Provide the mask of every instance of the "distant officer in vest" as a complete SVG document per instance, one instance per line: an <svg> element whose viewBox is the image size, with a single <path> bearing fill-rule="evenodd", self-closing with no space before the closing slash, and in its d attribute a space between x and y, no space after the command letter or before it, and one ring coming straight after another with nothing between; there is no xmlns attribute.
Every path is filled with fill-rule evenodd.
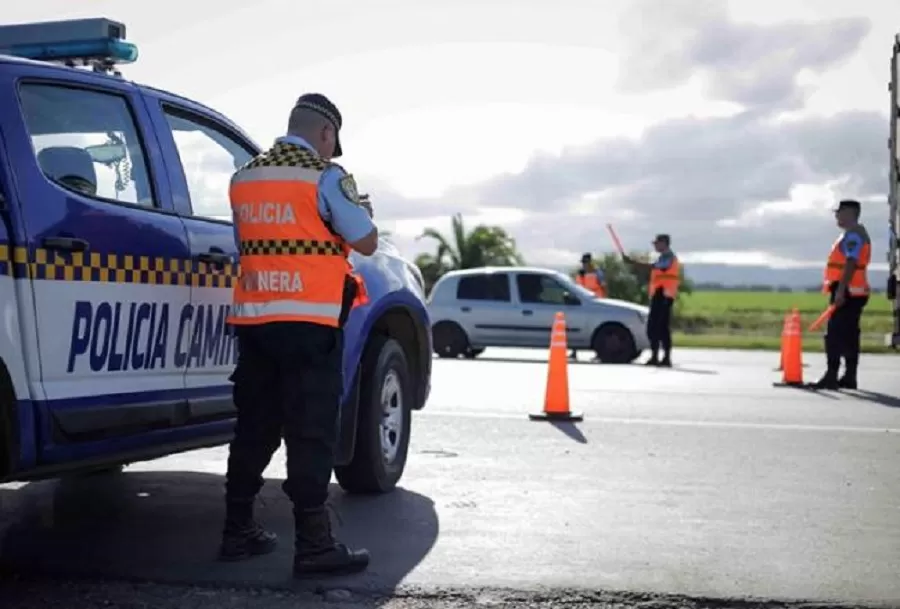
<svg viewBox="0 0 900 609"><path fill-rule="evenodd" d="M641 274L649 274L648 293L650 303L647 324L647 333L651 348L651 357L645 364L651 366L672 367L671 356L672 342L671 321L672 311L680 284L680 264L676 255L671 249L671 240L668 234L658 234L652 244L658 256L654 263L646 263L634 260L627 255L623 256L624 261ZM659 350L661 346L663 351L663 359L659 360Z"/></svg>
<svg viewBox="0 0 900 609"><path fill-rule="evenodd" d="M368 257L377 250L378 234L367 202L361 203L353 177L330 160L342 154L339 133L343 118L334 104L321 94L301 95L290 115L286 136L277 139L273 146L240 168L231 179L230 196L240 253L240 277L235 289L230 323L236 326L239 355L233 378L237 423L229 454L226 484L226 518L220 556L223 560L238 560L274 551L277 538L259 526L253 516L253 503L263 483L262 473L284 437L287 453L287 476L282 488L293 503L295 520L295 576L347 574L364 570L370 561L367 550L352 550L334 540L326 500L333 467L342 385L343 324L354 296L348 256L351 248Z"/></svg>
<svg viewBox="0 0 900 609"><path fill-rule="evenodd" d="M813 384L816 389L857 389L857 374L860 351L860 322L863 311L869 299L870 287L867 275L867 268L871 259L871 242L868 232L859 221L861 212L860 203L854 200L842 200L835 210L836 224L844 231L833 244L824 273L823 292L829 293L829 301L837 307L828 322L825 338L827 369L823 377ZM842 357L845 364L844 376L838 377Z"/></svg>
<svg viewBox="0 0 900 609"><path fill-rule="evenodd" d="M575 279L578 284L590 291L598 298L605 298L607 294L604 272L596 266L592 258L592 253L584 253L581 259L581 267L576 274ZM569 357L574 360L577 359L577 349L572 349Z"/></svg>

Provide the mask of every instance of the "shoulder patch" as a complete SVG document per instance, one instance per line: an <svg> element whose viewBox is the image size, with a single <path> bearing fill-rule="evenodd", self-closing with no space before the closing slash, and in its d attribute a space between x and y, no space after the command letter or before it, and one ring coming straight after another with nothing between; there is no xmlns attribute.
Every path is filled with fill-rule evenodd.
<svg viewBox="0 0 900 609"><path fill-rule="evenodd" d="M358 189L355 180L351 174L347 174L339 180L339 186L343 194L353 203L359 205L360 203Z"/></svg>

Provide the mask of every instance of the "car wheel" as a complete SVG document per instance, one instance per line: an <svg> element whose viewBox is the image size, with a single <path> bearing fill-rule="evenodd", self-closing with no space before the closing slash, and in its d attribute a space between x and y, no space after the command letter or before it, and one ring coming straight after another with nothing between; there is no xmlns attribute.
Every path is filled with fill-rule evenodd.
<svg viewBox="0 0 900 609"><path fill-rule="evenodd" d="M361 378L355 446L353 460L347 465L334 468L337 481L344 490L351 493L385 493L394 489L403 473L407 459L411 426L411 404L414 394L411 372L404 352L400 344L394 339L382 336L374 336L367 349L360 372Z"/></svg>
<svg viewBox="0 0 900 609"><path fill-rule="evenodd" d="M592 347L601 363L623 364L632 362L638 355L634 339L630 331L619 323L605 323L596 331L592 340Z"/></svg>
<svg viewBox="0 0 900 609"><path fill-rule="evenodd" d="M468 338L463 329L457 324L453 322L440 322L434 326L432 331L434 352L441 358L450 358L454 359L466 353L469 348L469 343Z"/></svg>
<svg viewBox="0 0 900 609"><path fill-rule="evenodd" d="M469 347L464 354L465 359L475 359L484 352L485 348L473 348Z"/></svg>

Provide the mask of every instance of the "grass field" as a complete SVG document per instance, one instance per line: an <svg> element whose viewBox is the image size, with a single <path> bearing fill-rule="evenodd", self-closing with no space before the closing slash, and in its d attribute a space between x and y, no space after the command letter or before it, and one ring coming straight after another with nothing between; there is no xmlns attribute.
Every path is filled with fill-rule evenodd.
<svg viewBox="0 0 900 609"><path fill-rule="evenodd" d="M676 332L676 344L683 346L747 349L778 349L785 314L793 308L799 309L804 327L804 349L819 352L823 347L821 337L824 329L811 333L805 330L821 313L827 305L826 297L821 294L806 292L785 293L781 292L700 291L681 297L673 322L673 328ZM891 331L893 322L891 303L883 294L873 294L862 317L863 349L867 352L889 352L884 345L884 336Z"/></svg>

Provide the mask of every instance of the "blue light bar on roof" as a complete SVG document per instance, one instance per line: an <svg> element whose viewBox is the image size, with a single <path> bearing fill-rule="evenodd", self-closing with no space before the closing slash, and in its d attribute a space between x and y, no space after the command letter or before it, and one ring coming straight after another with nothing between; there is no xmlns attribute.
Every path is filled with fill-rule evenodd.
<svg viewBox="0 0 900 609"><path fill-rule="evenodd" d="M125 41L125 24L101 18L3 26L0 26L0 54L42 61L107 61L113 63L131 63L137 60L138 52L136 45Z"/></svg>

